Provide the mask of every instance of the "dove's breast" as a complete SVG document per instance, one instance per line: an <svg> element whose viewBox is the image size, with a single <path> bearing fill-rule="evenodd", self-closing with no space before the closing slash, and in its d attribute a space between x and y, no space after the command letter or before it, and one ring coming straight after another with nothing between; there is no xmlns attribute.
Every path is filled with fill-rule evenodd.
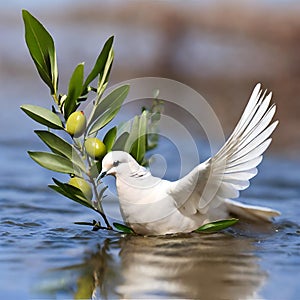
<svg viewBox="0 0 300 300"><path fill-rule="evenodd" d="M199 220L197 217L195 219L182 215L176 206L173 198L166 192L169 190L171 182L150 176L152 178L134 178L123 180L121 178L117 178L116 184L120 203L121 212L125 221L136 233L145 234L163 234L179 232L189 232L197 228Z"/></svg>

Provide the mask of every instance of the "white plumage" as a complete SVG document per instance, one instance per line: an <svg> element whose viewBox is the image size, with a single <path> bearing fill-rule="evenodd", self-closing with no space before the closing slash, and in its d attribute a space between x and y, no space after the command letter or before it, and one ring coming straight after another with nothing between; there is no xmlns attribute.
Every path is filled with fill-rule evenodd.
<svg viewBox="0 0 300 300"><path fill-rule="evenodd" d="M246 189L250 185L249 180L257 174L257 167L262 160L262 155L271 143L271 136L279 121L271 122L276 110L275 104L270 105L272 94L267 95L261 91L261 87L258 83L253 91L249 101L235 129L224 145L214 156L197 166L189 173L179 180L172 182L155 177L146 169L138 164L128 153L121 151L112 151L105 156L102 162L102 175L115 175L121 211L125 222L133 228L137 233L146 234L164 234L182 232L190 232L208 222L229 217L232 213L236 215L256 221L260 220L267 221L280 214L278 211L262 207L247 205L231 200L240 196L238 191Z"/></svg>

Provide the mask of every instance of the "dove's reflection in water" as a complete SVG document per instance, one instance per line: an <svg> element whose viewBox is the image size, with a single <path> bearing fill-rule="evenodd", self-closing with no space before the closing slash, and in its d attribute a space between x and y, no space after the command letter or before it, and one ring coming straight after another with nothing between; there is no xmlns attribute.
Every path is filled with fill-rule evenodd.
<svg viewBox="0 0 300 300"><path fill-rule="evenodd" d="M220 233L208 235L200 234L193 234L159 237L146 237L129 235L121 238L108 238L102 242L97 251L87 254L85 261L80 264L67 267L55 271L54 278L63 277L65 282L71 271L72 279L68 286L73 288L73 297L77 299L87 298L100 299L152 299L156 298L199 299L259 299L259 291L267 275L259 268L258 257L254 255L255 247L252 239L235 236ZM60 292L61 286L56 292Z"/></svg>
<svg viewBox="0 0 300 300"><path fill-rule="evenodd" d="M122 274L123 280L115 289L122 298L172 298L223 299L246 299L258 297L258 292L266 276L260 268L257 262L258 258L253 255L254 248L250 239L241 239L228 235L221 234L209 235L195 235L190 235L171 237L144 237L128 236L121 241L121 250L120 254L121 262L120 270Z"/></svg>

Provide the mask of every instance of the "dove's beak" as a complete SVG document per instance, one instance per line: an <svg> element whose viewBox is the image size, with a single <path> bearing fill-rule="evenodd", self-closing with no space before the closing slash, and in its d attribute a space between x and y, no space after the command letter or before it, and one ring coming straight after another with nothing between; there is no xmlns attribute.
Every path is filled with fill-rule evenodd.
<svg viewBox="0 0 300 300"><path fill-rule="evenodd" d="M107 167L109 168L105 167L103 168L101 173L100 174L98 178L101 179L105 177L106 176L111 175L115 176L116 172L116 168L112 166Z"/></svg>
<svg viewBox="0 0 300 300"><path fill-rule="evenodd" d="M99 178L101 179L107 175L107 171L104 171L100 173Z"/></svg>

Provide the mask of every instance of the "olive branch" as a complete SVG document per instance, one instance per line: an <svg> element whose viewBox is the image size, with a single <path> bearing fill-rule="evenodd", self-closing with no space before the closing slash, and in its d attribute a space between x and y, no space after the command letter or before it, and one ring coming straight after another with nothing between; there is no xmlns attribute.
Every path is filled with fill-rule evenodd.
<svg viewBox="0 0 300 300"><path fill-rule="evenodd" d="M115 118L128 94L130 86L126 85L119 86L104 97L104 92L107 87L114 57L113 44L114 36L110 37L105 43L90 73L84 79L84 63L77 64L71 76L66 94L58 92L58 80L59 76L57 62L55 46L53 39L49 33L39 21L27 11L23 9L22 14L25 27L25 40L30 54L41 78L48 87L54 102L51 109L28 104L22 105L21 109L32 119L42 125L46 126L46 130L36 130L35 133L51 152L33 151L28 151L29 156L37 163L47 169L60 173L69 174L69 182L61 182L53 177L54 184L49 184L50 188L68 198L95 211L100 214L105 223L105 227L98 224L98 228L112 229L103 209L102 202L107 187L97 180L100 172L102 159L107 152L114 150L124 150L128 152L141 164L146 163L145 155L148 150L157 146L158 136L153 129L157 130L162 106L159 100L154 100L150 108L143 108L142 114L125 123L114 127L107 131L102 141L96 137L100 131ZM82 103L88 101L90 93L94 94L91 111L88 116L80 109ZM97 79L96 88L91 84ZM67 139L61 136L67 133Z"/></svg>

